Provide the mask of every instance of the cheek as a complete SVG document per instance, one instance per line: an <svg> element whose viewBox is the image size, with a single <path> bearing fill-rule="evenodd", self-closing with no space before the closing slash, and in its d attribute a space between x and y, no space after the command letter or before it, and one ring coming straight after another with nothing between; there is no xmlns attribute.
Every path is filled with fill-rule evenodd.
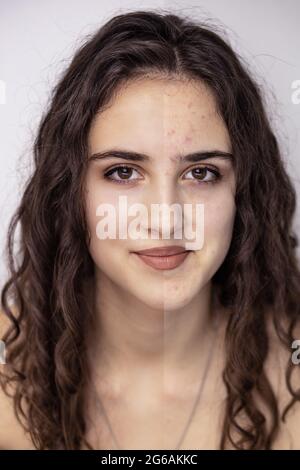
<svg viewBox="0 0 300 470"><path fill-rule="evenodd" d="M110 240L102 240L97 237L97 224L105 217L106 220L110 220L113 214L117 214L118 200L117 193L110 188L105 186L92 175L87 177L86 186L85 200L86 204L86 220L93 245L97 245L106 243ZM110 207L109 211L103 206L103 210L105 211L102 216L97 211L101 205L108 205ZM111 221L111 226L114 227L115 217Z"/></svg>
<svg viewBox="0 0 300 470"><path fill-rule="evenodd" d="M205 205L204 211L204 229L205 237L207 241L211 238L222 239L231 237L232 230L234 219L235 214L235 210L234 201L225 201L220 204L209 204Z"/></svg>
<svg viewBox="0 0 300 470"><path fill-rule="evenodd" d="M117 272L120 268L120 256L119 258L120 247L116 246L117 240L99 240L96 236L91 239L89 250L92 258L97 268L102 271L111 276L116 270Z"/></svg>
<svg viewBox="0 0 300 470"><path fill-rule="evenodd" d="M116 227L116 234L119 234L119 221L127 219L129 224L133 217L127 217L127 211L130 206L140 201L142 197L142 193L138 191L130 191L130 195L119 185L114 186L106 183L104 184L98 181L93 177L87 178L86 191L86 216L89 229L92 235L96 234L96 228L98 223L105 218L109 222L111 227ZM102 216L96 211L103 205L102 210L103 208Z"/></svg>
<svg viewBox="0 0 300 470"><path fill-rule="evenodd" d="M234 198L230 195L227 197L223 197L221 201L210 201L204 205L204 244L202 250L198 251L201 258L201 251L203 251L209 262L218 266L224 259L228 251L231 241L236 209L235 207Z"/></svg>
<svg viewBox="0 0 300 470"><path fill-rule="evenodd" d="M109 224L111 228L116 227L116 235L118 232L118 196L115 191L105 188L96 182L88 180L86 194L86 218L88 229L90 236L89 252L96 266L107 274L112 275L116 269L120 271L120 263L124 264L124 260L119 257L124 251L124 246L125 240L120 240L112 234L110 238L101 239L97 234L97 230L101 221L105 219ZM108 204L115 211L109 212L105 208L105 215L101 216L97 214L97 209L102 204Z"/></svg>

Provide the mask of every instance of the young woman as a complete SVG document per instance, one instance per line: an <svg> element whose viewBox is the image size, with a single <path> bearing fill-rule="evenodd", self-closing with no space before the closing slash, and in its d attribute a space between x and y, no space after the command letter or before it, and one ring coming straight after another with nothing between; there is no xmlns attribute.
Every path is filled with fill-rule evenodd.
<svg viewBox="0 0 300 470"><path fill-rule="evenodd" d="M300 448L299 368L292 360L292 341L300 336L300 276L295 249L298 241L292 230L296 196L264 109L262 93L239 58L222 38L208 27L167 12L140 11L114 16L80 48L54 90L51 104L41 122L34 148L35 168L8 231L8 255L11 277L2 289L2 336L7 348L6 364L1 366L0 447L10 449L28 448L45 449L241 449ZM155 204L203 205L204 223L195 228L203 231L203 245L186 250L186 237L176 238L175 216L170 238L163 237L162 226L143 219L140 230L149 237L99 238L99 205L108 203L118 217L123 214L119 206L120 197L149 209ZM18 252L14 247L16 228L21 227Z"/></svg>

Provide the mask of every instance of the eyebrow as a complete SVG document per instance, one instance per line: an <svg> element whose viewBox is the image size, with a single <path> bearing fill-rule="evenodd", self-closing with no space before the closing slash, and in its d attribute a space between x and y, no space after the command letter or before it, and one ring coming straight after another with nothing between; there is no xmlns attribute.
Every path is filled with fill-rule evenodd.
<svg viewBox="0 0 300 470"><path fill-rule="evenodd" d="M118 158L123 159L128 161L132 161L147 162L153 160L148 155L136 152L117 149L112 149L101 152L93 153L89 158L89 160L99 160L113 158ZM229 152L217 150L212 150L208 151L198 151L190 153L184 156L180 154L176 156L176 160L180 162L198 162L202 160L213 158L221 158L233 160L234 156Z"/></svg>

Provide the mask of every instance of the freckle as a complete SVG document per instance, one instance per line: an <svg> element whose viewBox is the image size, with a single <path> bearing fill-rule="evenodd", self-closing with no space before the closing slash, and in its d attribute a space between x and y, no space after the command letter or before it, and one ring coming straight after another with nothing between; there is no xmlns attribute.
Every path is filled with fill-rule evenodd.
<svg viewBox="0 0 300 470"><path fill-rule="evenodd" d="M170 129L172 130L168 131L167 135L170 136L175 134L175 129Z"/></svg>
<svg viewBox="0 0 300 470"><path fill-rule="evenodd" d="M205 114L201 115L201 119L205 119L207 117L204 115Z"/></svg>

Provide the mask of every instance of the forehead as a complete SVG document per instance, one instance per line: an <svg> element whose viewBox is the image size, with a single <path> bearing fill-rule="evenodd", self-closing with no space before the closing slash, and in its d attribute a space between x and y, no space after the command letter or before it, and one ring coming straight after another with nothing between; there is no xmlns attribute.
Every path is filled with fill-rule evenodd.
<svg viewBox="0 0 300 470"><path fill-rule="evenodd" d="M199 150L212 150L216 148L230 151L230 139L226 126L217 111L215 99L211 91L202 82L155 79L145 79L137 81L129 82L125 87L121 88L107 109L97 115L92 124L89 136L89 141L92 151L100 151L114 144L128 149L154 155L162 155Z"/></svg>

